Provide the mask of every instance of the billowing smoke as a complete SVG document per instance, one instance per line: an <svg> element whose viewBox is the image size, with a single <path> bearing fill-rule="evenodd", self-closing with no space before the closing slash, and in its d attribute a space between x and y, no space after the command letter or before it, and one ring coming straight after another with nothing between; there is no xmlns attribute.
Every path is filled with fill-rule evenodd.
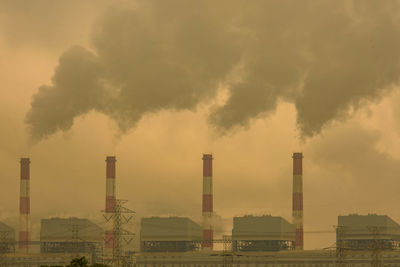
<svg viewBox="0 0 400 267"><path fill-rule="evenodd" d="M209 122L223 132L248 124L251 119L274 110L279 100L294 102L298 113L297 123L303 136L311 136L321 131L322 127L331 121L345 117L350 109L356 109L365 102L377 99L399 82L400 60L400 42L399 5L397 1L349 1L229 0L216 1L212 0L193 1L179 0L144 0L129 4L118 4L108 10L95 25L91 37L92 51L79 47L72 47L61 56L51 86L42 86L32 100L32 106L26 118L33 137L40 139L71 127L75 118L92 110L103 113L116 120L121 130L125 131L135 126L144 114L165 109L183 110L196 108L199 103L208 101L213 97L221 84L229 88L230 96L225 105L210 111Z"/></svg>

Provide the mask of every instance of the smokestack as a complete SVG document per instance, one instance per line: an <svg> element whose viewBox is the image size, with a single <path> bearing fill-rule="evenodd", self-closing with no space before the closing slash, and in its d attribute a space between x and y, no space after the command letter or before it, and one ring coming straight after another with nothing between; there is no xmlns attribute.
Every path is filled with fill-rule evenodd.
<svg viewBox="0 0 400 267"><path fill-rule="evenodd" d="M27 253L29 252L30 228L30 158L21 158L20 163L20 200L19 204L20 208L20 226L18 239L19 241L19 251Z"/></svg>
<svg viewBox="0 0 400 267"><path fill-rule="evenodd" d="M203 226L203 241L202 248L205 250L212 250L213 248L213 199L212 176L212 161L213 159L212 154L203 154L203 195L202 204Z"/></svg>
<svg viewBox="0 0 400 267"><path fill-rule="evenodd" d="M302 165L303 153L293 153L293 215L293 223L296 229L296 237L295 250L303 250L304 243L303 236L303 176L302 178L303 170Z"/></svg>
<svg viewBox="0 0 400 267"><path fill-rule="evenodd" d="M106 196L105 211L106 223L105 228L104 253L106 256L110 256L113 254L113 250L115 245L115 237L113 221L112 217L115 211L116 193L115 179L116 177L116 169L115 165L116 159L114 156L106 156Z"/></svg>

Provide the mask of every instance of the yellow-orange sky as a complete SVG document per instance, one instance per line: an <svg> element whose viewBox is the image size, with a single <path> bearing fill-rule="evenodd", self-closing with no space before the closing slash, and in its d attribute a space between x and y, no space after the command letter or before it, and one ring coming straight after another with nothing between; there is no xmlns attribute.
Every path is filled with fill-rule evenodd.
<svg viewBox="0 0 400 267"><path fill-rule="evenodd" d="M189 216L197 220L201 218L202 170L201 156L203 152L212 152L214 156L214 211L223 218L225 232L231 229L231 217L246 214L271 214L291 220L291 153L297 151L304 151L304 206L305 248L326 248L334 243L334 234L314 234L307 231L325 230L331 231L337 222L337 215L352 213L372 213L387 214L400 223L399 197L400 177L400 110L398 106L400 99L396 82L379 97L368 97L353 107L345 108L340 116L324 124L321 131L302 140L296 120L297 111L294 103L284 97L278 99L276 109L258 114L250 119L248 125L236 128L223 136L209 121L209 115L216 107L225 105L230 89L220 84L217 95L199 103L196 108L187 110L162 108L158 111L145 113L135 126L122 134L115 121L105 114L93 110L86 114L77 116L71 129L53 134L38 142L32 143L24 120L30 108L31 98L43 84L49 85L61 54L71 46L78 44L91 50L90 37L94 21L104 13L111 1L88 1L83 4L79 1L39 1L35 4L18 5L14 1L0 0L0 182L0 219L12 224L18 221L19 157L27 156L31 157L31 211L36 235L40 217L61 216L86 216L100 222L105 196L105 155L117 155L117 197L129 200L129 207L137 211L138 216L161 215Z"/></svg>

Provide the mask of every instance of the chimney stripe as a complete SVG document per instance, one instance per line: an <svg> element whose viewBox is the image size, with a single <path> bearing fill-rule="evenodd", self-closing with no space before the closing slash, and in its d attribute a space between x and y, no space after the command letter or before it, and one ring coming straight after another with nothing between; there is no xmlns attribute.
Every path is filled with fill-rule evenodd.
<svg viewBox="0 0 400 267"><path fill-rule="evenodd" d="M30 214L30 198L28 197L20 197L20 214Z"/></svg>
<svg viewBox="0 0 400 267"><path fill-rule="evenodd" d="M115 178L107 178L106 181L106 196L115 196Z"/></svg>
<svg viewBox="0 0 400 267"><path fill-rule="evenodd" d="M203 248L212 249L213 247L213 242L212 244L213 236L213 230L211 229L205 229L207 230L203 230L203 240L205 240L202 245L203 245Z"/></svg>
<svg viewBox="0 0 400 267"><path fill-rule="evenodd" d="M213 196L212 173L212 162L213 158L211 154L203 154L203 194L202 203L203 221L202 226L203 224L203 241L202 248L206 250L213 250Z"/></svg>
<svg viewBox="0 0 400 267"><path fill-rule="evenodd" d="M302 175L293 175L293 193L297 193L301 194L303 191L302 179Z"/></svg>
<svg viewBox="0 0 400 267"><path fill-rule="evenodd" d="M302 173L303 175L303 170L302 161L303 157L302 153L293 153L293 201L292 205L293 211L292 216L293 214L293 223L296 229L296 235L295 250L303 250L304 245L303 228L303 178Z"/></svg>
<svg viewBox="0 0 400 267"><path fill-rule="evenodd" d="M212 213L213 211L213 196L211 195L203 195L203 206L202 210L204 214L204 212L208 212Z"/></svg>
<svg viewBox="0 0 400 267"><path fill-rule="evenodd" d="M115 241L114 231L112 230L106 230L105 233L105 243L104 247L107 249L111 249L111 251L114 247Z"/></svg>
<svg viewBox="0 0 400 267"><path fill-rule="evenodd" d="M21 179L20 182L20 197L29 197L30 195L30 191L29 180L23 179L25 180Z"/></svg>
<svg viewBox="0 0 400 267"><path fill-rule="evenodd" d="M115 209L115 204L116 200L115 196L107 196L106 199L106 213L114 213Z"/></svg>
<svg viewBox="0 0 400 267"><path fill-rule="evenodd" d="M108 156L106 160L106 178L108 178L115 179L116 175L115 162L116 161L115 157L109 156Z"/></svg>
<svg viewBox="0 0 400 267"><path fill-rule="evenodd" d="M208 176L204 176L206 177L203 177L203 195L212 195L212 177Z"/></svg>
<svg viewBox="0 0 400 267"><path fill-rule="evenodd" d="M293 193L293 211L302 211L303 209L303 197L302 193Z"/></svg>
<svg viewBox="0 0 400 267"><path fill-rule="evenodd" d="M20 230L18 236L19 244L19 248L22 252L29 253L30 229L30 158L21 158L20 163L20 198L19 202L20 214Z"/></svg>
<svg viewBox="0 0 400 267"><path fill-rule="evenodd" d="M296 229L296 247L301 247L302 250L303 248L303 244L304 242L303 237L304 231L303 233L303 228L298 228L300 229Z"/></svg>
<svg viewBox="0 0 400 267"><path fill-rule="evenodd" d="M105 210L106 216L109 220L105 223L104 244L104 253L106 258L112 257L115 244L115 239L114 226L112 217L115 212L116 194L116 158L113 156L106 156L106 195Z"/></svg>
<svg viewBox="0 0 400 267"><path fill-rule="evenodd" d="M29 247L30 234L29 231L20 231L18 235L19 245L19 249L24 249L22 250L28 251Z"/></svg>

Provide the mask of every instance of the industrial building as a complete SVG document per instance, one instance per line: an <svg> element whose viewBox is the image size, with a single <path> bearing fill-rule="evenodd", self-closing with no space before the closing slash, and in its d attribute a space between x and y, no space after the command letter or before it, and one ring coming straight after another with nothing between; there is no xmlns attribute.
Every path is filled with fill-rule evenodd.
<svg viewBox="0 0 400 267"><path fill-rule="evenodd" d="M168 217L164 218L160 217L153 217L149 218L142 218L141 222L140 239L141 251L146 252L184 252L198 250L200 242L203 238L202 227L188 218L182 217Z"/></svg>
<svg viewBox="0 0 400 267"><path fill-rule="evenodd" d="M90 255L90 260L96 262L101 257L102 251L104 230L92 222L87 219L71 217L69 218L57 218L43 219L41 220L40 241L40 252L49 254L54 253L73 253L77 254L82 253Z"/></svg>
<svg viewBox="0 0 400 267"><path fill-rule="evenodd" d="M390 250L400 249L400 225L394 221L389 217L385 215L378 215L374 214L362 215L352 214L347 216L338 216L337 240L337 244L346 249L363 250L369 249Z"/></svg>
<svg viewBox="0 0 400 267"><path fill-rule="evenodd" d="M0 222L0 253L8 253L15 252L15 230L11 227L7 225L2 222Z"/></svg>
<svg viewBox="0 0 400 267"><path fill-rule="evenodd" d="M216 252L203 252L173 253L142 253L136 257L136 267L175 267L179 266L192 267L288 267L337 267L335 266L358 267L379 266L386 267L396 267L400 266L400 255L398 251L386 251L379 254L379 261L377 262L370 251L347 251L343 258L338 258L336 250L310 250L298 251L294 250L292 251L268 252L242 252L238 253Z"/></svg>
<svg viewBox="0 0 400 267"><path fill-rule="evenodd" d="M15 253L5 254L4 258L0 258L0 266L15 267L22 267L53 266L65 266L70 264L71 259L78 257L83 257L87 258L90 264L92 263L90 256L90 254L80 253L79 254L73 253L56 253L58 254L52 253L47 254L45 253L31 253L27 254Z"/></svg>
<svg viewBox="0 0 400 267"><path fill-rule="evenodd" d="M140 252L123 252L122 241L129 232L122 228L122 219L129 221L129 216L123 217L132 212L121 205L124 201L117 198L116 189L116 159L113 155L106 158L106 186L104 218L104 229L86 219L74 218L60 218L42 219L41 224L40 241L32 241L30 233L30 195L29 191L30 171L30 158L21 158L20 207L20 226L16 242L14 230L0 223L0 233L9 232L2 235L2 246L0 252L0 266L66 265L73 257L84 255L93 263L106 263L113 266L160 267L236 267L343 266L400 266L400 225L386 215L358 215L354 214L338 217L336 244L332 247L322 250L304 250L303 213L303 153L293 153L292 208L292 220L288 221L281 217L269 215L258 216L250 215L233 218L232 235L221 238L214 232L216 228L213 195L213 155L204 153L202 160L203 169L202 204L201 211L202 219L200 225L187 217L154 217L142 218L140 234ZM40 243L40 254L33 254L30 245ZM214 245L223 242L224 248L218 251ZM14 249L13 244L18 244L18 252ZM6 238L13 237L14 241Z"/></svg>
<svg viewBox="0 0 400 267"><path fill-rule="evenodd" d="M232 250L216 251L210 252L206 250L181 253L158 253L143 251L136 256L136 267L172 267L176 266L195 267L228 267L272 267L307 266L311 267L324 266L352 266L356 267L367 266L400 266L400 252L398 247L399 225L387 216L371 214L367 215L353 215L338 217L337 247L324 250L294 250L294 243L296 239L295 226L281 217L267 216L250 216L237 217L233 218L232 245ZM285 247L286 242L293 245ZM284 244L281 248L278 244Z"/></svg>
<svg viewBox="0 0 400 267"><path fill-rule="evenodd" d="M259 251L270 251L293 250L295 246L296 235L294 226L281 217L277 217L269 215L261 216L255 216L247 215L249 216L237 217L233 217L232 244L233 251L250 251L254 252Z"/></svg>

